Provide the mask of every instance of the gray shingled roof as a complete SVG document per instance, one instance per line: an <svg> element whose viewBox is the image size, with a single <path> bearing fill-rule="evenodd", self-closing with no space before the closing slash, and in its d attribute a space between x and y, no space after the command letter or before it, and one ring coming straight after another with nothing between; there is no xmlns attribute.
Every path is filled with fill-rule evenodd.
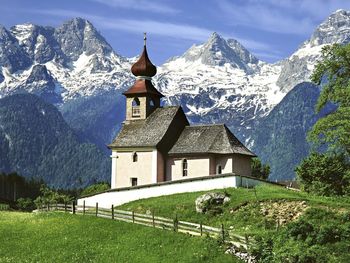
<svg viewBox="0 0 350 263"><path fill-rule="evenodd" d="M249 150L236 138L224 124L220 124L218 125L211 125L189 126L186 127L181 134L178 140L168 153L171 154L183 154L206 153L225 154L229 154L234 153L252 156L256 155Z"/></svg>
<svg viewBox="0 0 350 263"><path fill-rule="evenodd" d="M161 141L169 127L180 107L176 106L170 106L172 107L157 108L147 119L143 120L135 120L129 123L122 126L121 130L117 136L114 140L109 146L110 148L127 147L155 147Z"/></svg>

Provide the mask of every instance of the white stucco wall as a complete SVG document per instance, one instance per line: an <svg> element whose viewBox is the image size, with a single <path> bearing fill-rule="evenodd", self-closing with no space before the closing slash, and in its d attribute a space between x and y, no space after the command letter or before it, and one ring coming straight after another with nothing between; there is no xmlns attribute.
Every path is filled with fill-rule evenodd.
<svg viewBox="0 0 350 263"><path fill-rule="evenodd" d="M215 174L216 172L216 167L219 165L221 165L222 169L222 174L228 173L232 173L233 171L232 156L228 156L224 155L226 156L217 156L215 160Z"/></svg>
<svg viewBox="0 0 350 263"><path fill-rule="evenodd" d="M95 206L97 201L100 207L110 208L112 204L116 206L139 199L169 195L179 193L202 191L206 191L216 189L222 189L232 187L251 187L262 183L264 182L250 178L246 178L230 174L229 175L217 176L213 176L201 178L194 178L192 182L188 179L184 181L179 181L172 183L166 183L140 187L135 189L131 188L118 190L95 195L90 197L82 198L78 200L78 205L83 205L85 199L85 205L90 206Z"/></svg>
<svg viewBox="0 0 350 263"><path fill-rule="evenodd" d="M209 157L197 158L189 157L184 159L188 160L187 161L187 176L185 177L183 176L182 167L183 159L181 158L168 158L167 163L167 170L166 168L167 174L167 180L172 180L172 181L185 179L188 178L193 178L206 176L210 174L210 159Z"/></svg>
<svg viewBox="0 0 350 263"><path fill-rule="evenodd" d="M116 188L127 187L131 186L131 178L137 178L137 184L142 185L156 183L157 181L157 150L151 149L148 151L137 151L139 150L131 151L113 151L112 153L112 179L111 177L112 188ZM132 156L135 151L137 155L137 161L133 162ZM113 160L117 161L113 164Z"/></svg>

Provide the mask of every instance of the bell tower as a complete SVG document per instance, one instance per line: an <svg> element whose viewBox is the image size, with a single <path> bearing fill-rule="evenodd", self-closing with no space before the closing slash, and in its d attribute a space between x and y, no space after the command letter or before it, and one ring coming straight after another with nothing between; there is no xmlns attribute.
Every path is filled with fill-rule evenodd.
<svg viewBox="0 0 350 263"><path fill-rule="evenodd" d="M161 97L165 97L153 86L151 79L157 72L156 66L153 65L148 56L146 46L146 33L144 33L144 46L143 51L141 55L137 61L131 66L131 71L136 78L136 80L133 86L123 93L126 97L126 121L131 121L135 120L146 119L156 108L160 107L160 101Z"/></svg>

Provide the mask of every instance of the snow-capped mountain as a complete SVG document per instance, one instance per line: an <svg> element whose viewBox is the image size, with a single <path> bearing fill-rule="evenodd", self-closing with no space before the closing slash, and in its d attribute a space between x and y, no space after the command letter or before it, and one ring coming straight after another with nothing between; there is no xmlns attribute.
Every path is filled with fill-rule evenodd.
<svg viewBox="0 0 350 263"><path fill-rule="evenodd" d="M272 105L276 105L283 97L284 93L282 93L276 83L282 68L278 65L272 65L259 60L235 40L231 39L226 40L217 33L213 33L205 44L199 45L194 45L181 56L173 58L164 64L160 69L155 82L158 88L165 96L168 104L180 103L185 106L185 110L193 122L199 117L206 122L226 122L232 127L244 126L249 129L254 118L264 115L270 111Z"/></svg>
<svg viewBox="0 0 350 263"><path fill-rule="evenodd" d="M322 48L326 45L336 43L348 43L350 38L350 12L339 10L332 14L321 24L317 27L310 39L306 41L288 58L273 64L260 61L235 40L230 39L226 40L214 32L206 43L193 46L182 55L171 59L160 68L156 83L161 92L166 95L167 103L172 104L181 102L191 119L195 121L199 119L209 122L226 122L242 138L249 135L250 128L255 125L256 121L270 112L295 85L309 80L311 73L321 53ZM243 134L238 127L243 127Z"/></svg>
<svg viewBox="0 0 350 263"><path fill-rule="evenodd" d="M288 58L280 62L282 66L282 71L278 79L277 84L286 93L299 83L304 81L308 81L316 63L320 56L322 48L327 45L337 43L350 43L350 11L338 10L333 13L322 23L315 30L310 39L306 41L299 47L297 51Z"/></svg>
<svg viewBox="0 0 350 263"><path fill-rule="evenodd" d="M259 60L235 39L225 39L216 33L212 34L206 42L200 45L194 45L181 56L172 58L158 68L158 73L154 79L154 84L165 96L165 104L181 104L191 122L225 122L241 140L245 140L263 160L271 164L272 173L278 173L281 166L284 173L277 176L292 177L294 169L291 164L305 156L308 148L305 141L305 134L312 125L310 118L313 113L313 103L317 94L307 90L309 83L297 85L308 80L324 46L335 43L348 43L350 39L350 12L339 10L329 16L301 46L289 57L274 64L267 63ZM16 25L9 30L0 25L0 98L14 93L25 92L33 93L58 106L65 120L74 131L93 142L105 151L105 145L110 143L125 116L125 101L120 92L132 85L134 80L129 68L136 58L126 58L116 53L89 21L76 17L57 28L47 27L30 24ZM289 154L284 154L281 148L287 149ZM298 149L306 149L302 153ZM300 144L294 144L297 139Z"/></svg>
<svg viewBox="0 0 350 263"><path fill-rule="evenodd" d="M237 41L233 39L225 39L214 32L204 44L191 46L182 56L172 58L159 68L154 83L165 96L165 104L181 104L192 122L226 122L240 138L249 137L249 132L258 120L269 113L295 85L308 80L323 46L334 43L347 43L350 37L350 12L339 10L332 14L315 30L310 39L306 41L288 58L274 64L270 64L259 60ZM61 105L75 98L92 96L115 90L120 91L130 86L134 80L129 70L133 59L125 58L115 52L89 21L79 18L75 18L56 28L26 24L14 26L9 30L0 26L0 96L26 91L40 95L50 101Z"/></svg>
<svg viewBox="0 0 350 263"><path fill-rule="evenodd" d="M92 95L102 90L108 90L128 84L130 77L130 61L114 52L110 45L106 41L97 31L89 21L76 17L57 28L39 26L31 24L16 25L9 31L2 27L0 29L0 65L2 69L0 73L0 96L11 94L23 90L40 95L49 94L54 98L54 102L65 101L75 97Z"/></svg>

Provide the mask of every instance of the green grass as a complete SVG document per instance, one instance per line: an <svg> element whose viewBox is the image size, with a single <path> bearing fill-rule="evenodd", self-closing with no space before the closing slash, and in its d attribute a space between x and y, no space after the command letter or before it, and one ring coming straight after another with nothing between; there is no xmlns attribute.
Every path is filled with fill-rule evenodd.
<svg viewBox="0 0 350 263"><path fill-rule="evenodd" d="M336 209L350 209L350 198L330 198L315 196L302 192L291 191L279 186L261 185L254 189L236 188L231 188L224 190L230 195L231 201L224 206L224 211L221 215L213 216L209 214L200 214L195 211L195 198L206 192L201 192L185 193L139 200L122 205L118 209L131 210L141 213L146 213L147 210L154 211L155 215L173 218L177 215L179 220L195 222L219 227L223 223L225 227L230 227L236 230L237 233L244 233L253 234L263 231L265 225L264 218L259 211L259 207L256 201L269 200L305 200L309 206L316 207L328 207ZM229 212L247 203L249 203L248 209L243 209L233 212ZM223 190L215 190L218 192L223 192Z"/></svg>
<svg viewBox="0 0 350 263"><path fill-rule="evenodd" d="M2 211L0 215L0 262L10 263L27 262L134 262L241 262L232 256L226 255L216 240L205 238L193 237L183 234L122 222L88 216L73 215L61 213L30 213L8 212Z"/></svg>

